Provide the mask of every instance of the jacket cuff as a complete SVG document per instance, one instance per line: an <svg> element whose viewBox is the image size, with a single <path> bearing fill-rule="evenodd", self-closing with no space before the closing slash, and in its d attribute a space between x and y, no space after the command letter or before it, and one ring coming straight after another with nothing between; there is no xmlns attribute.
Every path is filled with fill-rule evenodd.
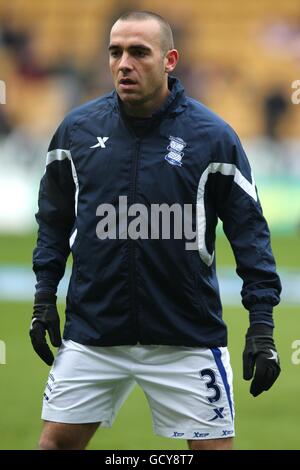
<svg viewBox="0 0 300 470"><path fill-rule="evenodd" d="M59 281L60 280L57 275L51 271L37 271L36 276L37 282L35 286L37 294L43 292L51 294L56 294L57 289Z"/></svg>
<svg viewBox="0 0 300 470"><path fill-rule="evenodd" d="M43 292L37 291L35 294L35 299L34 304L36 305L41 304L45 305L46 304L56 305L56 302L57 298L55 294L48 292Z"/></svg>
<svg viewBox="0 0 300 470"><path fill-rule="evenodd" d="M251 325L250 325L248 329L246 334L246 338L249 338L255 336L273 336L273 328L270 326L265 324L259 323Z"/></svg>
<svg viewBox="0 0 300 470"><path fill-rule="evenodd" d="M273 314L273 309L272 305L268 304L257 304L253 306L252 306L250 310L249 317L250 326L257 323L263 323L272 327L274 327Z"/></svg>

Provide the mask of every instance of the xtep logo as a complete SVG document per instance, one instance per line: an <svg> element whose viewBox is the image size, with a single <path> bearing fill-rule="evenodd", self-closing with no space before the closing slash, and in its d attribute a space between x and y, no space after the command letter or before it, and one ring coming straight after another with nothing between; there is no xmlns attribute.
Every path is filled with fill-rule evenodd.
<svg viewBox="0 0 300 470"><path fill-rule="evenodd" d="M174 431L172 437L181 437L185 434L182 432L180 432Z"/></svg>
<svg viewBox="0 0 300 470"><path fill-rule="evenodd" d="M105 142L106 143L108 141L109 137L97 137L98 143L90 147L91 148L98 148L98 147L102 148L106 148Z"/></svg>
<svg viewBox="0 0 300 470"><path fill-rule="evenodd" d="M210 434L208 433L194 432L193 438L204 438L208 436Z"/></svg>
<svg viewBox="0 0 300 470"><path fill-rule="evenodd" d="M219 418L222 419L224 418L223 411L224 413L224 407L220 407L222 408L214 408L215 416L208 421L213 421Z"/></svg>

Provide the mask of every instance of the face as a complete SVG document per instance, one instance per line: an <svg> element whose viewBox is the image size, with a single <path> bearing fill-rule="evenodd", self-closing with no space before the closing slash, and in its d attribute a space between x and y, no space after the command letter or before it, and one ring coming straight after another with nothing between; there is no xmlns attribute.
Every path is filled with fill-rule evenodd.
<svg viewBox="0 0 300 470"><path fill-rule="evenodd" d="M112 28L110 37L109 54L110 68L116 90L125 107L134 114L147 115L151 115L154 110L159 107L168 94L167 78L168 72L172 71L175 67L178 59L178 53L174 49L165 53L162 52L161 43L161 35L160 26L157 21L151 19L149 20L141 20L117 21Z"/></svg>

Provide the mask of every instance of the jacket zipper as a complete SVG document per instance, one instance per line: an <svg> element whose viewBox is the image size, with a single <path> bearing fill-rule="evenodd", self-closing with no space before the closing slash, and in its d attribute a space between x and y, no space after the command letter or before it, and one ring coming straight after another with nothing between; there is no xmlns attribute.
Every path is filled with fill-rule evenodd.
<svg viewBox="0 0 300 470"><path fill-rule="evenodd" d="M129 273L130 285L131 303L132 311L134 318L135 330L138 343L139 336L138 315L137 309L136 288L136 274L135 251L135 240L129 239ZM129 201L129 206L135 203L136 193L137 172L138 164L139 153L140 153L141 140L139 139L136 145L136 149L132 166L130 186Z"/></svg>

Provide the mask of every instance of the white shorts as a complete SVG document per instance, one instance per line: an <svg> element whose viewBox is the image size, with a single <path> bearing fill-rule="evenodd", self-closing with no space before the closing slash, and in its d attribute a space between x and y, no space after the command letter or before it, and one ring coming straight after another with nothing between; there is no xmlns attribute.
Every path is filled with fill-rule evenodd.
<svg viewBox="0 0 300 470"><path fill-rule="evenodd" d="M59 350L50 373L44 395L42 414L42 420L65 423L90 423L99 422L102 427L111 427L118 411L136 384L142 387L151 409L154 433L165 437L187 439L214 439L234 436L234 411L232 387L232 374L227 347L213 349L192 347L147 345L100 347L82 345L70 340L64 341Z"/></svg>

